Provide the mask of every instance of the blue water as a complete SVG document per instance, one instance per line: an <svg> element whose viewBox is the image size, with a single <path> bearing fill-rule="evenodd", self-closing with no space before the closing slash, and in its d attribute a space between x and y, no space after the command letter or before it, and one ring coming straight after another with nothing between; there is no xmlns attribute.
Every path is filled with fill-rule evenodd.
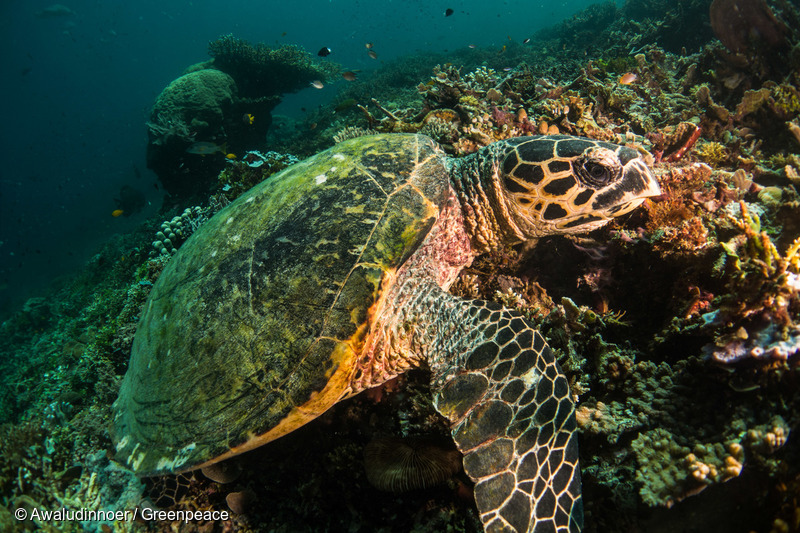
<svg viewBox="0 0 800 533"><path fill-rule="evenodd" d="M353 69L370 70L407 53L444 52L472 44L500 46L509 38L520 41L539 29L554 24L593 3L588 0L554 2L514 0L491 2L476 0L462 2L334 0L290 2L244 0L146 1L64 0L73 14L44 18L35 15L50 4L47 0L40 2L5 0L0 8L3 83L0 87L4 106L0 143L3 167L0 176L0 317L14 311L29 297L37 295L56 278L80 267L115 233L126 233L159 210L163 194L145 163L146 128L149 110L158 93L187 66L207 59L207 43L225 34L270 45L296 44L315 54L324 45L334 50L329 59ZM139 214L112 218L115 197L123 184L144 192L148 204ZM300 107L334 98L339 87L335 85L320 91L309 89L287 98L275 114L300 114ZM372 41L379 60L368 59L363 44ZM449 18L443 15L448 7L456 11Z"/></svg>

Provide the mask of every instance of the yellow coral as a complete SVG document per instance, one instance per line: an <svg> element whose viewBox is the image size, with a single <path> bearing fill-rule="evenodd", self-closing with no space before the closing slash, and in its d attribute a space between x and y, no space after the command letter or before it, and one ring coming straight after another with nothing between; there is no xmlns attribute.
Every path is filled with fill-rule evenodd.
<svg viewBox="0 0 800 533"><path fill-rule="evenodd" d="M716 142L700 142L694 152L700 159L712 166L716 167L728 159L727 149L721 144Z"/></svg>
<svg viewBox="0 0 800 533"><path fill-rule="evenodd" d="M772 95L775 103L774 105L776 113L788 117L794 116L800 113L800 98L796 89L787 85L778 85L773 88Z"/></svg>

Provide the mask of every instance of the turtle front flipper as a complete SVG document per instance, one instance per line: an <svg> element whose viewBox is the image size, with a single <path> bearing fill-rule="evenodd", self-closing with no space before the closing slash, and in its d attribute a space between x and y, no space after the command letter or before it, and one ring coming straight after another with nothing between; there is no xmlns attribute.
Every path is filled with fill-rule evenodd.
<svg viewBox="0 0 800 533"><path fill-rule="evenodd" d="M583 515L575 415L568 385L543 337L520 315L495 304L480 301L466 302L442 293L427 310L436 317L434 328L420 328L437 333L428 354L436 409L451 421L453 438L464 455L464 470L475 482L475 497L481 520L487 532L499 531L568 533L580 532L583 522Z"/></svg>

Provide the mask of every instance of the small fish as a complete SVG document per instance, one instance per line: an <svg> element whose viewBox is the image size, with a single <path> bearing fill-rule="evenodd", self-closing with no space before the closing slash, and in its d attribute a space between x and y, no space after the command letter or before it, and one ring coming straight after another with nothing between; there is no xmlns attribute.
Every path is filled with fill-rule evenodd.
<svg viewBox="0 0 800 533"><path fill-rule="evenodd" d="M347 81L354 81L357 77L357 76L356 72L351 71L347 71L342 73L342 77Z"/></svg>
<svg viewBox="0 0 800 533"><path fill-rule="evenodd" d="M229 160L233 160L237 159L237 158L236 154L232 153L228 153L224 156Z"/></svg>
<svg viewBox="0 0 800 533"><path fill-rule="evenodd" d="M196 142L184 150L188 153L202 155L207 155L219 152L225 153L224 147L211 142Z"/></svg>
<svg viewBox="0 0 800 533"><path fill-rule="evenodd" d="M628 85L634 83L638 77L634 72L628 72L619 77L618 82L621 85Z"/></svg>
<svg viewBox="0 0 800 533"><path fill-rule="evenodd" d="M313 87L317 89L321 89L325 86L324 85L320 80L315 80L310 83L310 85Z"/></svg>
<svg viewBox="0 0 800 533"><path fill-rule="evenodd" d="M325 57L329 55L332 51L331 49L327 47L323 47L318 51L317 55L321 57Z"/></svg>
<svg viewBox="0 0 800 533"><path fill-rule="evenodd" d="M365 45L366 48L368 49L372 49L374 45L372 42L367 42Z"/></svg>
<svg viewBox="0 0 800 533"><path fill-rule="evenodd" d="M522 41L522 44L527 44L532 40L529 38L527 38Z"/></svg>
<svg viewBox="0 0 800 533"><path fill-rule="evenodd" d="M357 105L357 101L353 97L348 99L344 100L337 104L334 109L334 114L348 109L356 105Z"/></svg>
<svg viewBox="0 0 800 533"><path fill-rule="evenodd" d="M254 115L253 115L249 113L245 113L242 117L242 120L244 124L248 125L252 125L254 122Z"/></svg>
<svg viewBox="0 0 800 533"><path fill-rule="evenodd" d="M503 45L499 52L497 53L503 53L507 49L507 45Z"/></svg>
<svg viewBox="0 0 800 533"><path fill-rule="evenodd" d="M116 218L117 217L121 216L124 212L122 209L117 209L113 211L112 211L111 215Z"/></svg>
<svg viewBox="0 0 800 533"><path fill-rule="evenodd" d="M309 125L309 130L313 130L317 127L317 123L315 122L314 122Z"/></svg>
<svg viewBox="0 0 800 533"><path fill-rule="evenodd" d="M454 12L454 10L450 8L447 8L445 11L444 16L447 17L451 16Z"/></svg>
<svg viewBox="0 0 800 533"><path fill-rule="evenodd" d="M287 34L287 33L285 30L283 33L282 31L281 37L285 37Z"/></svg>
<svg viewBox="0 0 800 533"><path fill-rule="evenodd" d="M368 53L369 57L373 59L377 59L378 56L376 52L372 50L369 50Z"/></svg>
<svg viewBox="0 0 800 533"><path fill-rule="evenodd" d="M508 72L512 70L512 67L507 67L509 66L503 68L504 73L505 72Z"/></svg>
<svg viewBox="0 0 800 533"><path fill-rule="evenodd" d="M469 44L468 47L468 48L473 49L477 48L475 47L477 46L473 44Z"/></svg>

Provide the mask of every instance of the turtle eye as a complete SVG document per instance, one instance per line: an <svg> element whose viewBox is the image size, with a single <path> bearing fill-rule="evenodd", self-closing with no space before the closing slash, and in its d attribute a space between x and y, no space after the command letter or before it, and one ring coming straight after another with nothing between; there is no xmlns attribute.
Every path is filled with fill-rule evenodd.
<svg viewBox="0 0 800 533"><path fill-rule="evenodd" d="M592 180L597 182L603 184L607 183L610 179L610 173L608 169L602 165L597 163L591 162L587 162L584 166L584 168Z"/></svg>
<svg viewBox="0 0 800 533"><path fill-rule="evenodd" d="M588 187L595 189L603 188L615 181L621 176L622 170L621 166L614 156L612 151L600 149L591 151L578 159L573 166L574 172L581 183Z"/></svg>

